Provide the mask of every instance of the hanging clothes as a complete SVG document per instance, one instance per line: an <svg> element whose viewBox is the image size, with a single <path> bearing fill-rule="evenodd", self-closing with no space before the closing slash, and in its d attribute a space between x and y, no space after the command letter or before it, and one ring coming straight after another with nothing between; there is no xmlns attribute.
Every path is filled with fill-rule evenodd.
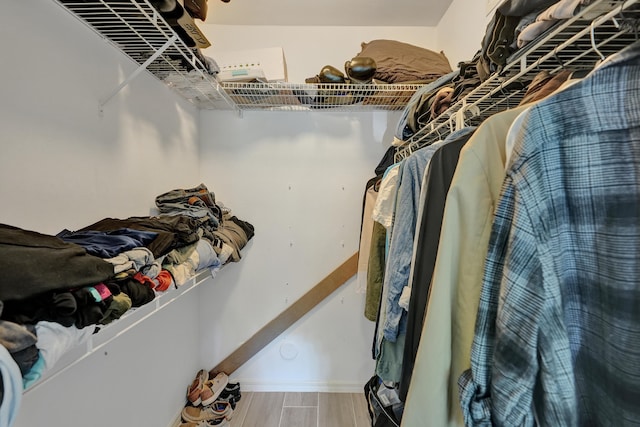
<svg viewBox="0 0 640 427"><path fill-rule="evenodd" d="M490 234L490 226L504 176L504 169L516 121L530 108L530 104L495 114L482 124L462 151L446 202L436 264L429 278L431 282L423 328L418 342L431 343L414 352L415 364L411 376L412 390L406 396L405 416L407 420L429 419L428 426L452 425L461 426L463 422L457 390L457 380L461 373L468 368L484 262ZM551 88L562 90L576 81L565 82L559 89L556 81L566 79L566 73L561 72L553 76L548 76L546 84L532 83L537 88L528 91L532 101L551 93ZM409 360L410 353L405 353L405 360Z"/></svg>
<svg viewBox="0 0 640 427"><path fill-rule="evenodd" d="M527 105L493 115L480 125L462 150L446 200L437 258L433 273L422 333L409 388L402 423L406 426L426 425L436 427L450 425L462 425L462 417L456 392L458 376L469 366L469 353L472 341L485 256L490 234L490 226L495 204L504 178L505 140L511 123Z"/></svg>
<svg viewBox="0 0 640 427"><path fill-rule="evenodd" d="M403 352L399 396L401 400L405 401L413 369L414 363L423 326L423 322L430 282L438 250L438 244L446 198L456 167L461 150L474 133L476 127L467 127L453 133L447 138L446 143L433 154L423 178L420 199L420 207L415 235L409 285L404 288L399 304L407 311L407 331Z"/></svg>
<svg viewBox="0 0 640 427"><path fill-rule="evenodd" d="M611 58L582 81L534 106L526 118L507 173L492 228L471 355L471 368L459 379L461 401L466 425L613 425L620 426L640 423L640 303L640 179L640 42L636 42Z"/></svg>
<svg viewBox="0 0 640 427"><path fill-rule="evenodd" d="M373 232L374 224L372 216L373 208L377 198L380 181L381 177L375 177L368 181L365 187L361 220L360 240L359 245L357 270L356 285L356 293L366 293L367 285L367 275L371 246L371 241ZM365 309L365 317L368 317ZM369 320L375 321L375 315L374 318Z"/></svg>

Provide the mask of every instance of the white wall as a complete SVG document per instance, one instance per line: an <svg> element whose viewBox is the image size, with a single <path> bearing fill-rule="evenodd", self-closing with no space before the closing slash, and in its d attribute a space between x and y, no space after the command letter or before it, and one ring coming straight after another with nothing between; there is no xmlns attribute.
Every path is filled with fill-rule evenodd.
<svg viewBox="0 0 640 427"><path fill-rule="evenodd" d="M443 50L449 59L454 70L460 61L467 61L473 58L474 54L481 48L481 42L486 31L486 27L492 15L491 11L486 0L453 0L437 27L437 44L441 50Z"/></svg>
<svg viewBox="0 0 640 427"><path fill-rule="evenodd" d="M242 118L231 112L201 112L201 171L203 180L215 188L218 199L230 207L238 217L253 223L257 234L245 251L243 261L224 268L218 278L224 285L214 290L204 290L201 307L201 324L209 324L202 331L202 361L205 366L214 366L354 253L358 248L361 209L364 187L382 156L391 137L390 133L398 118L396 114L379 113L245 112ZM351 280L233 375L249 390L310 390L359 391L374 371L370 353L374 324L364 318L364 295L355 293L355 282ZM298 353L294 360L287 359L288 348Z"/></svg>
<svg viewBox="0 0 640 427"><path fill-rule="evenodd" d="M199 184L197 111L152 77L141 75L105 107L103 117L98 116L98 99L112 90L123 77L134 70L133 64L51 0L4 1L0 21L0 49L2 56L0 95L0 196L3 201L0 210L0 222L53 235L64 228L76 229L108 216L121 217L148 215L156 195L171 188ZM50 426L104 427L114 425L164 427L175 417L184 401L184 392L198 366L198 347L197 290L140 327L126 333L107 347L107 354L98 353L24 396L17 427Z"/></svg>
<svg viewBox="0 0 640 427"><path fill-rule="evenodd" d="M110 92L121 80L135 69L134 64L51 0L28 0L5 3L0 30L0 45L3 53L2 80L0 87L0 137L3 143L0 173L0 191L5 201L0 212L0 221L52 233L66 227L73 229L105 217L148 213L156 194L178 186L194 185L199 178L197 167L197 112L190 104L176 96L164 85L148 75L142 75L105 105L103 118L98 115L98 100Z"/></svg>

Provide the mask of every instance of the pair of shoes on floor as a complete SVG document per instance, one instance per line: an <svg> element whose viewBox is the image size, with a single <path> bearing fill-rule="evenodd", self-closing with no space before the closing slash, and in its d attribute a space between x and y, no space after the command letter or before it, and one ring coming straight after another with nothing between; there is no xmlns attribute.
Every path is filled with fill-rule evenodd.
<svg viewBox="0 0 640 427"><path fill-rule="evenodd" d="M205 406L210 405L215 402L228 384L228 377L226 374L222 373L217 374L213 379L209 380L209 373L202 368L197 374L187 391L187 398L191 405L196 406L200 405Z"/></svg>
<svg viewBox="0 0 640 427"><path fill-rule="evenodd" d="M187 406L182 410L181 415L183 421L192 423L205 422L209 423L209 425L226 425L222 423L231 421L233 410L230 403L226 401L215 401L212 405L200 407Z"/></svg>

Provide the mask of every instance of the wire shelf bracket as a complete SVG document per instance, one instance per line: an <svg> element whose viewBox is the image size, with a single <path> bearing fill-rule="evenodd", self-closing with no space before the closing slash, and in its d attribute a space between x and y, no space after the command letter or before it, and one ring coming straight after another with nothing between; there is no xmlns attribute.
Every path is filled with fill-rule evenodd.
<svg viewBox="0 0 640 427"><path fill-rule="evenodd" d="M124 80L107 95L99 100L99 113L102 118L104 106L121 90L126 86L142 72L146 70L148 66L167 50L178 39L178 35L174 35L151 56L142 64L140 65Z"/></svg>

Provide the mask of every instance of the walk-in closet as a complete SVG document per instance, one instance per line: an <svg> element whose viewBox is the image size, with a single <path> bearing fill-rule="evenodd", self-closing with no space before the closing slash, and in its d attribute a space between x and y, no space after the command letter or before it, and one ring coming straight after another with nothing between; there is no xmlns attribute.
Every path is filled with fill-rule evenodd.
<svg viewBox="0 0 640 427"><path fill-rule="evenodd" d="M317 3L235 0L28 0L4 2L0 20L0 51L3 57L0 91L0 197L0 258L6 272L0 282L0 427L203 427L207 426L264 427L628 426L640 424L640 180L640 3L636 0L494 0L364 1Z"/></svg>

